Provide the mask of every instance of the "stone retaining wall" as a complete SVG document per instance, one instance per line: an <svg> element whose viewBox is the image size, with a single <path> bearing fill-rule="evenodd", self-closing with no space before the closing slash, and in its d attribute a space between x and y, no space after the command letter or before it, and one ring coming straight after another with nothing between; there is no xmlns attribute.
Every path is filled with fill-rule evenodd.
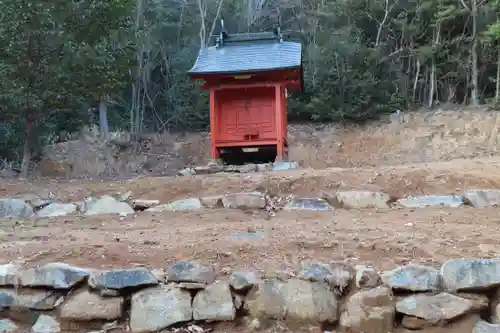
<svg viewBox="0 0 500 333"><path fill-rule="evenodd" d="M339 191L325 194L320 198L303 198L291 196L276 196L272 197L261 192L235 193L209 197L192 197L162 204L157 200L149 198L144 199L132 197L131 191L122 194L106 195L98 198L90 197L81 202L65 203L59 202L54 198L43 198L33 194L10 197L0 198L0 218L47 218L79 214L83 215L116 214L123 216L146 210L150 212L181 211L198 211L204 209L239 209L266 210L273 213L280 210L292 211L297 210L330 211L337 209L384 209L395 208L450 207L458 207L466 205L478 208L482 208L500 205L500 189L470 189L459 195L427 195L411 197L395 198L384 192L360 191Z"/></svg>
<svg viewBox="0 0 500 333"><path fill-rule="evenodd" d="M201 326L206 322L234 321L234 325L245 325L242 330L249 331L264 329L277 320L296 327L316 326L324 330L355 333L389 333L401 328L418 330L433 326L437 330L459 324L462 332L487 333L500 332L500 258L494 259L457 259L446 262L438 269L417 264L411 264L380 273L371 266L350 266L344 263L304 263L301 269L290 276L279 273L263 276L254 271L240 271L224 276L211 267L195 261L179 261L164 269L152 270L141 267L128 269L102 270L79 268L60 263L22 269L13 264L0 265L0 332L32 332L36 333L107 330L113 328L126 332L156 332L170 327L195 323Z"/></svg>

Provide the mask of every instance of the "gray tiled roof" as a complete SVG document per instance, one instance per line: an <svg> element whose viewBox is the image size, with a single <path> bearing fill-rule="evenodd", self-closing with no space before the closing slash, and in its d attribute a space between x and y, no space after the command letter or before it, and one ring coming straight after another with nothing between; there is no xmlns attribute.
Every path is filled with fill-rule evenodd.
<svg viewBox="0 0 500 333"><path fill-rule="evenodd" d="M188 74L206 74L229 73L239 73L259 71L266 71L290 68L296 68L301 66L301 60L302 48L300 43L285 41L281 42L277 41L266 41L262 42L249 41L245 42L231 42L223 44L220 48L213 46L200 50L199 54L193 67Z"/></svg>

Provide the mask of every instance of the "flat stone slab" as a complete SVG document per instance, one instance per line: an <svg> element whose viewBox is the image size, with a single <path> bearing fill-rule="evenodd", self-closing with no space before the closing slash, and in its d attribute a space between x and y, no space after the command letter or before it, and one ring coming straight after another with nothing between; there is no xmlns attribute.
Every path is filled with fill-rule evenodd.
<svg viewBox="0 0 500 333"><path fill-rule="evenodd" d="M500 205L500 189L472 189L464 192L463 196L466 202L476 208L482 208L496 206Z"/></svg>
<svg viewBox="0 0 500 333"><path fill-rule="evenodd" d="M398 204L406 208L418 208L433 207L438 206L456 208L464 205L464 199L462 196L450 195L425 195L423 196L417 196L405 198L397 200L397 204Z"/></svg>
<svg viewBox="0 0 500 333"><path fill-rule="evenodd" d="M424 319L431 324L436 324L443 321L447 321L453 319L469 312L477 306L477 300L463 298L447 293L440 293L436 295L432 295L420 294L407 297L401 300L396 303L396 310L401 313L412 316Z"/></svg>
<svg viewBox="0 0 500 333"><path fill-rule="evenodd" d="M48 217L53 217L64 216L74 214L77 212L78 208L76 204L70 203L51 203L45 207L38 211L37 210L36 216L41 218Z"/></svg>
<svg viewBox="0 0 500 333"><path fill-rule="evenodd" d="M260 282L260 276L256 273L253 271L242 271L240 272L235 272L230 276L230 280L229 282L231 286L234 290L239 291L246 290L250 288L254 285Z"/></svg>
<svg viewBox="0 0 500 333"><path fill-rule="evenodd" d="M277 171L286 170L295 169L299 168L299 164L296 162L290 161L286 161L288 162L282 161L284 162L274 162L271 166L271 171Z"/></svg>
<svg viewBox="0 0 500 333"><path fill-rule="evenodd" d="M135 212L129 204L118 200L112 196L106 195L98 199L92 200L87 200L85 203L86 208L85 215L114 214L125 215L134 214Z"/></svg>
<svg viewBox="0 0 500 333"><path fill-rule="evenodd" d="M410 264L395 269L391 271L384 272L382 275L382 281L391 288L396 289L412 291L436 291L440 289L441 285L441 280L439 271L431 267L414 264Z"/></svg>
<svg viewBox="0 0 500 333"><path fill-rule="evenodd" d="M448 261L443 264L440 271L445 288L452 291L482 289L493 288L500 286L500 258L490 259L471 259L463 258L461 259L453 259Z"/></svg>
<svg viewBox="0 0 500 333"><path fill-rule="evenodd" d="M249 193L240 193L230 194L226 195L221 198L222 202L224 208L233 209L264 209L266 206L266 199L263 193L257 192L251 192Z"/></svg>
<svg viewBox="0 0 500 333"><path fill-rule="evenodd" d="M121 269L108 271L92 272L88 282L91 287L97 289L111 289L118 290L126 288L142 287L154 285L159 283L158 279L147 269L142 267L137 268L127 269Z"/></svg>
<svg viewBox="0 0 500 333"><path fill-rule="evenodd" d="M148 211L153 212L174 211L172 212L179 211L194 211L202 209L203 207L202 203L199 198L188 198L174 201L168 204L159 205L152 208L148 209Z"/></svg>
<svg viewBox="0 0 500 333"><path fill-rule="evenodd" d="M383 192L361 191L340 191L335 193L336 201L340 207L348 209L355 209L378 208L389 208L389 202L392 200L389 194Z"/></svg>
<svg viewBox="0 0 500 333"><path fill-rule="evenodd" d="M294 198L284 206L284 210L292 211L293 210L299 210L320 211L332 211L333 209L328 203L327 201L321 198Z"/></svg>
<svg viewBox="0 0 500 333"><path fill-rule="evenodd" d="M182 260L174 263L167 269L167 276L169 282L189 282L209 284L213 283L215 279L215 272L212 266L208 266L204 265L197 261L186 260Z"/></svg>
<svg viewBox="0 0 500 333"><path fill-rule="evenodd" d="M51 263L45 265L24 270L19 273L20 283L21 286L30 287L49 287L55 289L69 289L73 287L77 284L85 280L90 274L87 270L62 263Z"/></svg>
<svg viewBox="0 0 500 333"><path fill-rule="evenodd" d="M0 217L5 218L29 218L34 216L34 210L32 205L28 203L23 199L7 198L0 198Z"/></svg>
<svg viewBox="0 0 500 333"><path fill-rule="evenodd" d="M55 308L59 301L62 295L60 292L51 291L40 289L28 289L30 288L12 289L0 289L0 306L5 308L9 307L29 309L34 310L51 310Z"/></svg>

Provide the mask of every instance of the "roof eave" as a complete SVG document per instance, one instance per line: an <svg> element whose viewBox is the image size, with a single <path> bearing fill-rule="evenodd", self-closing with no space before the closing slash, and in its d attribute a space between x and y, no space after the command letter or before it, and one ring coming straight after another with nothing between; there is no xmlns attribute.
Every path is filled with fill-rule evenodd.
<svg viewBox="0 0 500 333"><path fill-rule="evenodd" d="M301 69L303 65L295 65L293 66L289 66L276 68L266 69L256 69L237 71L227 71L205 72L201 72L193 71L192 69L186 73L190 76L199 75L201 76L206 75L224 75L233 74L235 75L247 73L254 73L271 72L284 70L297 69Z"/></svg>

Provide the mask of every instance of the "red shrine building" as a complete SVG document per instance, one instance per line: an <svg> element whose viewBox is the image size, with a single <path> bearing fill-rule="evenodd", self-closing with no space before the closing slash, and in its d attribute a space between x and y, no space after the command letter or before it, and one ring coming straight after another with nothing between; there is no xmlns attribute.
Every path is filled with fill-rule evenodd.
<svg viewBox="0 0 500 333"><path fill-rule="evenodd" d="M278 28L275 33L220 34L214 46L201 49L194 65L188 73L192 78L205 81L202 89L209 90L211 147L212 159L220 159L231 164L241 164L248 161L257 161L262 162L286 160L288 155L287 130L287 93L295 91L303 91L302 47L300 43L283 40L283 35Z"/></svg>

